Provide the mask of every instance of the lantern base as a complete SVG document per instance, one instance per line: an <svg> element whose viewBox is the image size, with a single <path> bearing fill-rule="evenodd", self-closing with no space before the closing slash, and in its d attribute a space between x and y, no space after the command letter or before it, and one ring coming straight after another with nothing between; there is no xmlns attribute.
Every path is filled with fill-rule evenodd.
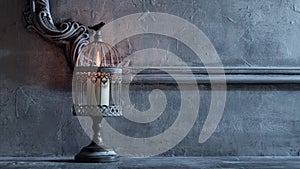
<svg viewBox="0 0 300 169"><path fill-rule="evenodd" d="M119 156L112 150L98 145L92 141L89 145L83 148L82 149L75 157L75 161L77 162L88 163L105 163L114 162L118 161Z"/></svg>

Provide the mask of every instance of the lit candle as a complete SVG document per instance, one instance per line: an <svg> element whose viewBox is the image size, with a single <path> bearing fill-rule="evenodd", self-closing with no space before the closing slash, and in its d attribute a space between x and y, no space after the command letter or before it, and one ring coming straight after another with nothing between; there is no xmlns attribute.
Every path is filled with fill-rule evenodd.
<svg viewBox="0 0 300 169"><path fill-rule="evenodd" d="M108 78L106 83L101 83L101 105L105 105L108 106L109 104L110 88L110 83Z"/></svg>

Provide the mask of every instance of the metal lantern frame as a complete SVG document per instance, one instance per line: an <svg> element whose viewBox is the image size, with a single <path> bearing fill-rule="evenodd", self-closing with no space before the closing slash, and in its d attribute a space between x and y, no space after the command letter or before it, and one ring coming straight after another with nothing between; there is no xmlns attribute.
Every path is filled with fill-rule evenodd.
<svg viewBox="0 0 300 169"><path fill-rule="evenodd" d="M113 100L115 100L113 104L107 105L102 105L98 103L97 104L79 103L75 99L73 100L74 104L74 115L79 116L92 116L113 117L117 117L122 116L121 101L119 97L121 92L122 70L121 68L94 67L74 67L74 76L73 80L78 81L74 83L78 83L73 89L73 98L76 98L76 92L81 92L76 90L76 86L80 85L81 86L86 86L86 82L90 79L91 84L96 84L99 79L101 83L108 83L109 79L110 91L110 98L114 94ZM116 87L110 87L114 85ZM90 95L85 97L91 97ZM110 100L110 104L112 101Z"/></svg>
<svg viewBox="0 0 300 169"><path fill-rule="evenodd" d="M119 66L121 59L117 49L108 44L103 42L100 28L105 25L102 21L101 23L90 28L96 31L94 41L84 47L78 57L76 65L73 74L73 91L74 115L79 116L88 116L92 118L93 122L92 128L94 133L91 143L85 147L75 156L75 160L81 162L113 162L118 160L118 155L112 150L105 147L102 141L100 130L103 117L117 117L122 116L120 93L121 95L122 70Z"/></svg>

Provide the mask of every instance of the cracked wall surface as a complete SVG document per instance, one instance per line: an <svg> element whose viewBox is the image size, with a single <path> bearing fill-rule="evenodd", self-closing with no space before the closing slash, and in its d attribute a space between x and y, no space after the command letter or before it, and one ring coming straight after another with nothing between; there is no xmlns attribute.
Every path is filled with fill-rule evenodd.
<svg viewBox="0 0 300 169"><path fill-rule="evenodd" d="M73 155L90 141L81 128L78 121L71 113L72 101L71 86L72 72L67 66L62 49L41 39L38 35L26 31L22 15L25 1L13 0L1 0L0 5L1 26L0 30L0 156L56 156ZM300 0L255 0L251 1L245 0L176 0L172 1L164 0L91 0L87 1L73 0L64 1L58 0L50 0L54 19L57 22L68 20L75 20L87 25L92 25L100 21L109 22L126 15L141 12L164 12L181 17L191 22L203 31L211 41L219 54L224 66L233 67L298 67L300 63L300 51L298 46L300 42ZM191 156L206 155L210 156L237 155L292 155L296 156L300 154L300 118L299 114L300 106L299 85L285 84L287 85L229 85L226 106L223 118L216 131L208 141L202 144L198 144L198 138L209 109L211 95L209 86L199 85L201 101L199 109L199 115L194 127L183 141L178 145L162 155L171 156ZM179 100L177 87L165 85L133 85L131 98L137 109L142 110L149 108L148 93L153 89L159 88L166 92L168 103L164 117L153 123L137 126L124 120L112 119L112 123L116 129L131 136L149 136L157 134L170 126L178 113ZM177 55L190 66L203 66L201 62L191 50L180 42L164 36L148 34L129 38L117 44L121 54L125 56L145 48L158 47L162 49L167 49ZM143 60L139 60L137 64L143 64Z"/></svg>

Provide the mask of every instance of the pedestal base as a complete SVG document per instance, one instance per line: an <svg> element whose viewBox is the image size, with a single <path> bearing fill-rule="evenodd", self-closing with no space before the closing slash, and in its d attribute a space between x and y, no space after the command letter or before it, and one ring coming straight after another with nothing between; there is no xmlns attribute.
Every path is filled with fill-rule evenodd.
<svg viewBox="0 0 300 169"><path fill-rule="evenodd" d="M75 156L75 160L76 162L93 163L101 163L114 162L118 161L119 156L112 150L106 148L98 145L96 143L92 142L91 144L85 147Z"/></svg>

